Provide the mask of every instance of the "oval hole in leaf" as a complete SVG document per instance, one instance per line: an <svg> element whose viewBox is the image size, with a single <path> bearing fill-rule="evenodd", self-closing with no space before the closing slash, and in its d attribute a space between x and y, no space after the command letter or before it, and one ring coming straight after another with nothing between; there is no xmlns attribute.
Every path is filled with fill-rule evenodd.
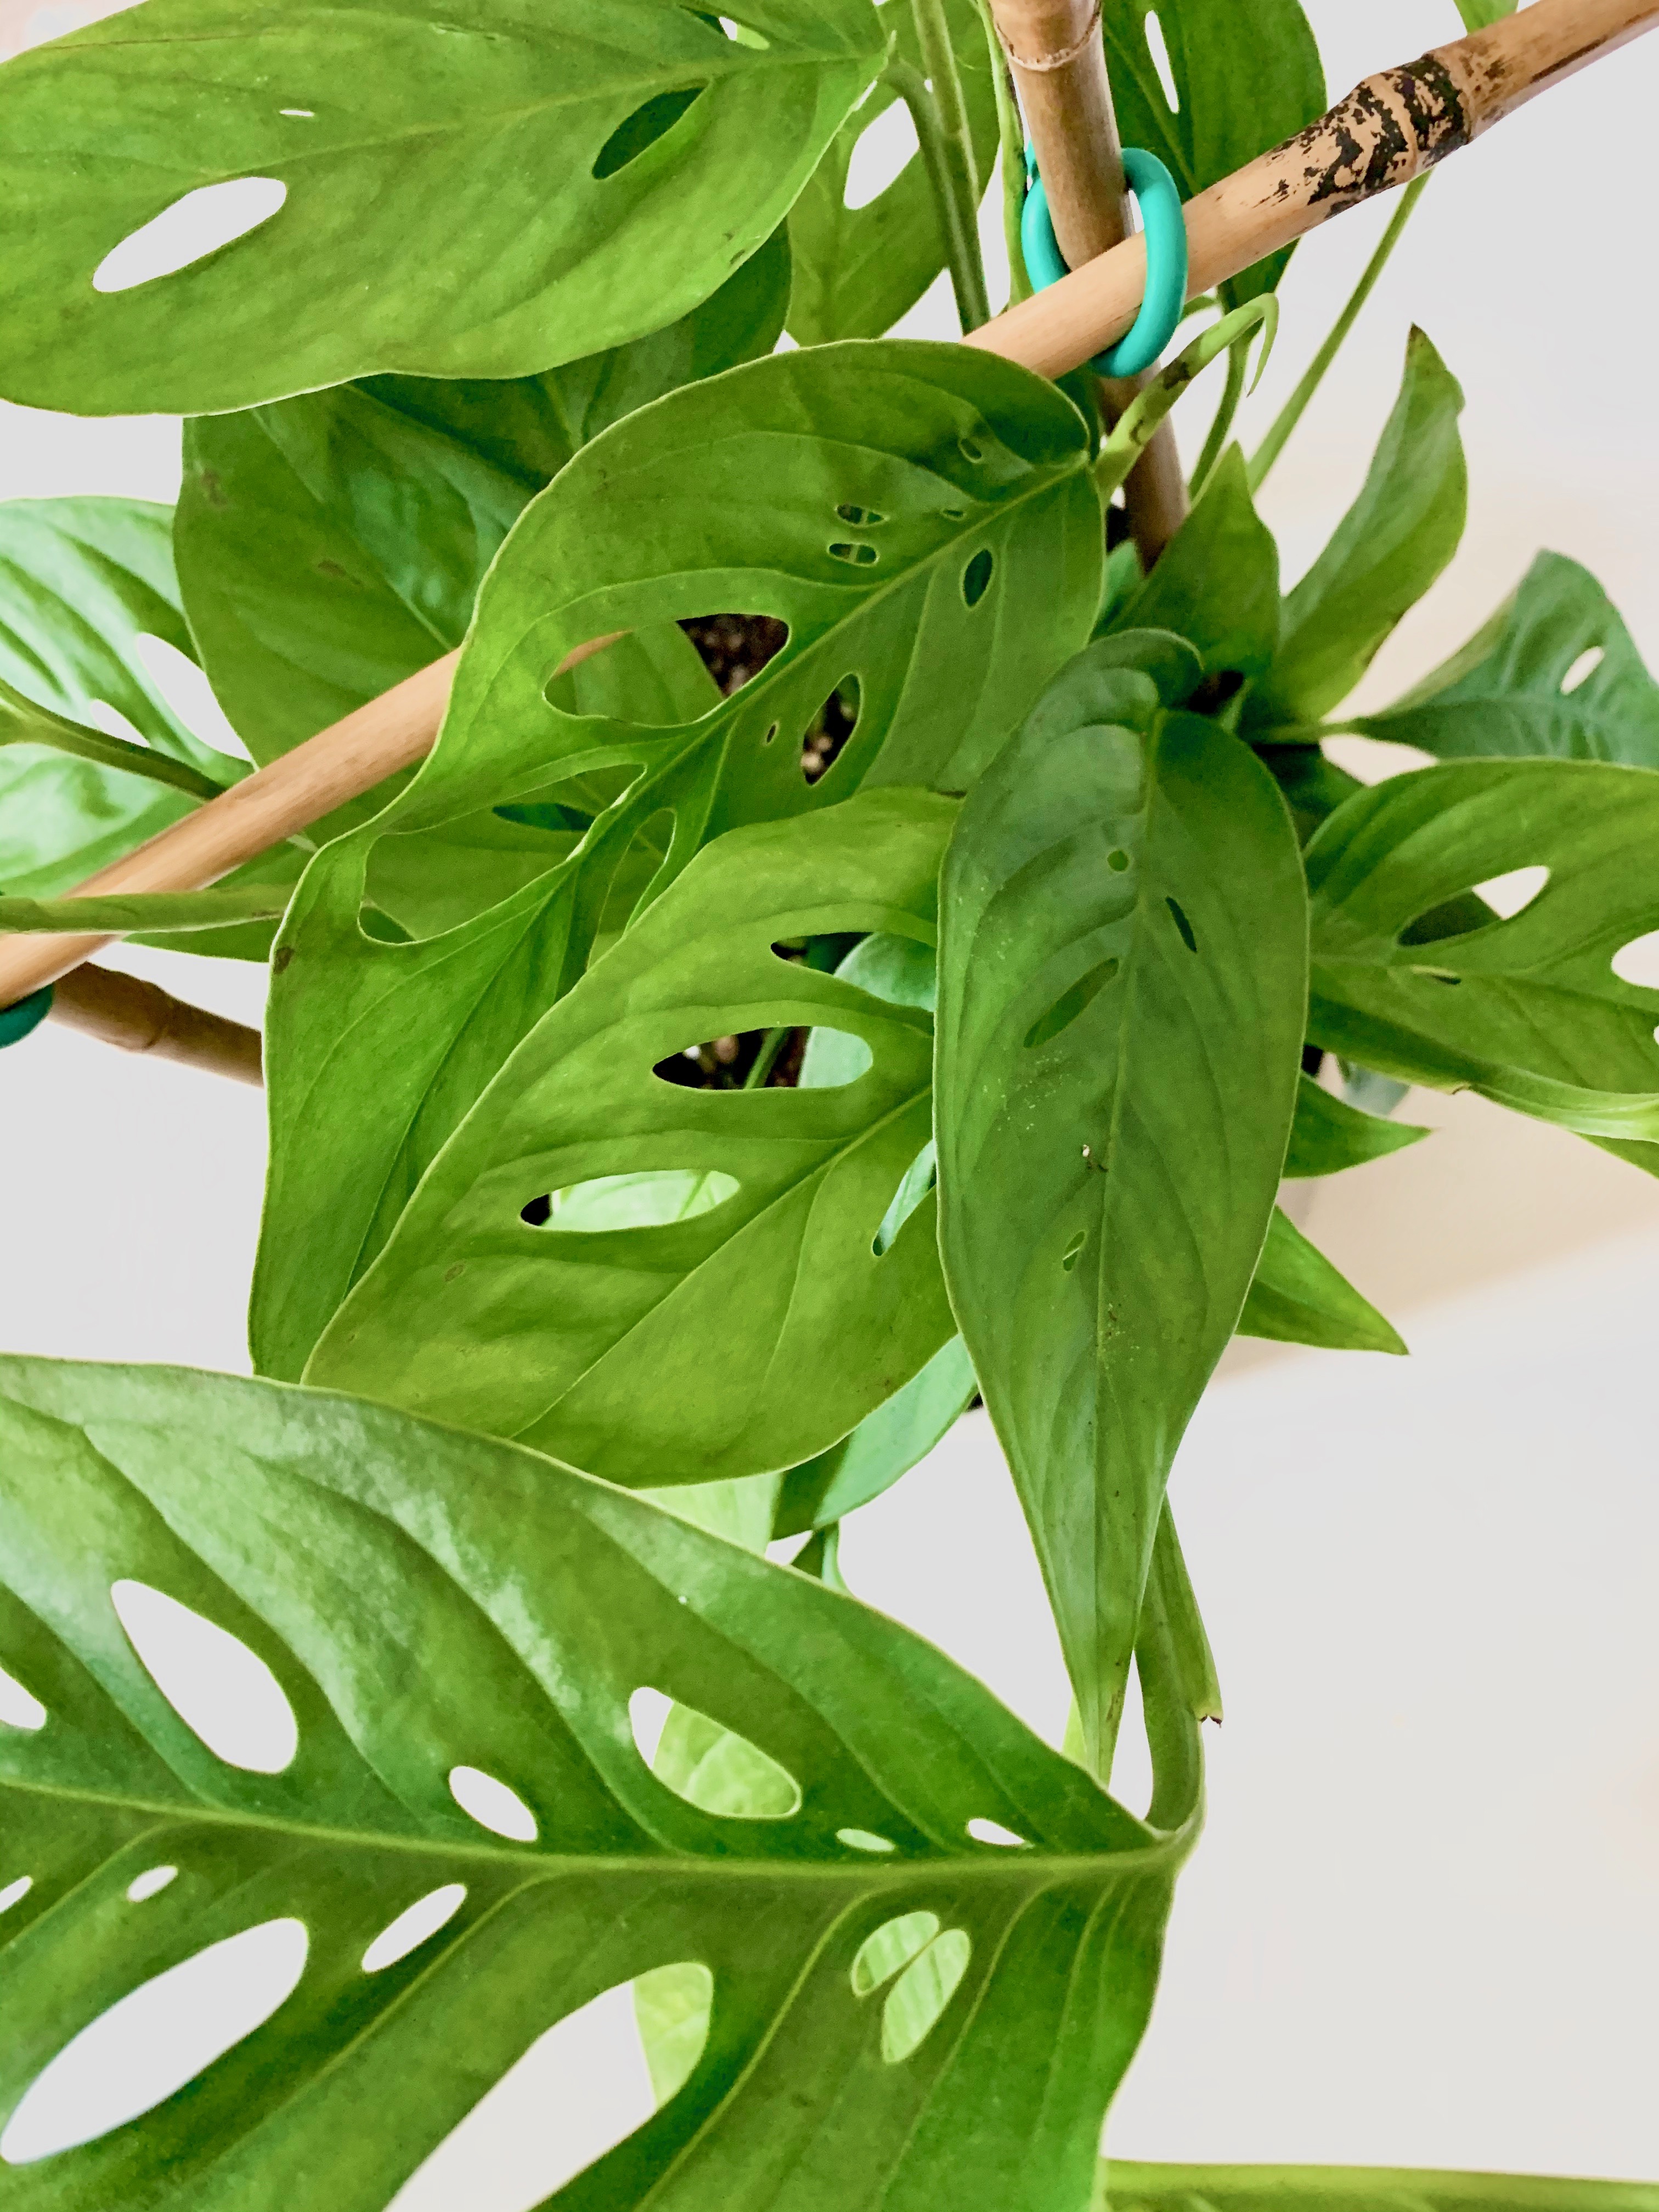
<svg viewBox="0 0 1659 2212"><path fill-rule="evenodd" d="M629 1698L629 1717L636 1746L657 1779L687 1802L717 1817L750 1820L788 1819L799 1810L803 1794L795 1777L744 1735L657 1690L636 1690Z"/></svg>
<svg viewBox="0 0 1659 2212"><path fill-rule="evenodd" d="M965 1930L949 1928L905 1969L887 1996L882 2016L882 2057L888 2064L902 2063L915 2051L939 2019L963 1978L971 1957L971 1941Z"/></svg>
<svg viewBox="0 0 1659 2212"><path fill-rule="evenodd" d="M450 1883L434 1889L413 1902L395 1917L368 1947L360 1963L365 1974L380 1972L402 1960L447 1923L459 1910L468 1893L465 1883Z"/></svg>
<svg viewBox="0 0 1659 2212"><path fill-rule="evenodd" d="M929 1911L917 1911L891 1918L875 1929L861 1944L849 1968L853 1993L859 1997L868 1996L898 1972L925 1949L940 1930L939 1916Z"/></svg>
<svg viewBox="0 0 1659 2212"><path fill-rule="evenodd" d="M538 1828L534 1814L514 1790L498 1778L471 1765L459 1765L449 1771L448 1784L454 1800L472 1820L492 1832L515 1842L528 1844L537 1841Z"/></svg>
<svg viewBox="0 0 1659 2212"><path fill-rule="evenodd" d="M99 2139L163 2103L270 2018L296 1987L305 1969L309 1937L301 1920L276 1918L216 1942L143 1983L77 2033L34 2078L0 2136L0 2159L15 2166Z"/></svg>
<svg viewBox="0 0 1659 2212"><path fill-rule="evenodd" d="M181 650L168 641L149 633L139 634L135 647L143 666L173 715L198 739L221 751L244 761L252 759L247 749L219 705L205 672Z"/></svg>
<svg viewBox="0 0 1659 2212"><path fill-rule="evenodd" d="M1598 645L1587 648L1576 657L1563 676L1559 686L1561 696L1571 696L1593 676L1605 657L1604 648Z"/></svg>
<svg viewBox="0 0 1659 2212"><path fill-rule="evenodd" d="M174 1865L164 1864L151 1868L143 1872L130 1883L125 1893L128 1900L134 1903L143 1903L164 1891L177 1877L179 1869Z"/></svg>
<svg viewBox="0 0 1659 2212"><path fill-rule="evenodd" d="M977 442L967 436L958 439L958 447L963 458L970 464L976 465L985 459L984 450Z"/></svg>
<svg viewBox="0 0 1659 2212"><path fill-rule="evenodd" d="M1073 983L1029 1029L1024 1041L1024 1049L1034 1049L1052 1040L1075 1022L1098 994L1119 972L1120 963L1116 957L1109 957Z"/></svg>
<svg viewBox="0 0 1659 2212"><path fill-rule="evenodd" d="M873 202L897 179L920 149L911 112L902 99L896 99L861 131L849 158L843 192L843 207L854 212Z"/></svg>
<svg viewBox="0 0 1659 2212"><path fill-rule="evenodd" d="M0 1723L30 1732L37 1731L44 1726L48 1717L47 1709L21 1683L3 1668L0 1668Z"/></svg>
<svg viewBox="0 0 1659 2212"><path fill-rule="evenodd" d="M839 1087L860 1079L873 1065L873 1054L866 1041L852 1033L819 1026L809 1031L802 1061L799 1087L805 1090Z"/></svg>
<svg viewBox="0 0 1659 2212"><path fill-rule="evenodd" d="M896 1848L891 1840L871 1832L854 1827L844 1827L836 1832L838 1840L847 1846L867 1853L887 1855Z"/></svg>
<svg viewBox="0 0 1659 2212"><path fill-rule="evenodd" d="M837 506L836 512L838 518L854 526L877 526L888 519L880 512L849 503L844 503Z"/></svg>
<svg viewBox="0 0 1659 2212"><path fill-rule="evenodd" d="M32 1890L33 1884L33 1876L26 1875L15 1878L0 1888L0 1913L3 1913L21 1900Z"/></svg>
<svg viewBox="0 0 1659 2212"><path fill-rule="evenodd" d="M1071 1239L1061 1256L1062 1270L1069 1273L1074 1267L1084 1249L1087 1241L1086 1231L1079 1231Z"/></svg>
<svg viewBox="0 0 1659 2212"><path fill-rule="evenodd" d="M641 2045L634 1981L623 1981L605 1990L544 2031L410 2175L385 2209L388 2212L530 2212L643 2125L659 2107Z"/></svg>
<svg viewBox="0 0 1659 2212"><path fill-rule="evenodd" d="M967 1823L967 1833L975 1840L1003 1848L1028 1848L1028 1840L999 1823L981 1817L976 1817Z"/></svg>
<svg viewBox="0 0 1659 2212"><path fill-rule="evenodd" d="M235 1636L164 1593L140 1582L122 1578L111 1586L112 1604L138 1657L167 1701L208 1748L228 1764L260 1773L280 1773L291 1764L298 1747L298 1725L287 1696L269 1666Z"/></svg>
<svg viewBox="0 0 1659 2212"><path fill-rule="evenodd" d="M663 1226L704 1215L738 1194L742 1187L737 1179L719 1170L676 1170L609 1176L570 1185L532 1200L522 1211L521 1218L532 1224L569 1233L593 1233Z"/></svg>
<svg viewBox="0 0 1659 2212"><path fill-rule="evenodd" d="M653 1765L662 1733L674 1701L661 1691L641 1686L631 1693L628 1708L629 1724L636 1748L647 1766Z"/></svg>
<svg viewBox="0 0 1659 2212"><path fill-rule="evenodd" d="M1162 25L1156 10L1149 10L1144 19L1144 30L1148 48L1167 106L1172 114L1180 112L1180 97Z"/></svg>
<svg viewBox="0 0 1659 2212"><path fill-rule="evenodd" d="M1474 886L1477 894L1503 919L1511 918L1534 902L1547 884L1550 872L1547 866L1528 866L1512 870Z"/></svg>
<svg viewBox="0 0 1659 2212"><path fill-rule="evenodd" d="M1611 965L1613 974L1622 981L1640 987L1659 988L1659 930L1655 930L1629 942L1617 950L1612 956ZM3 1717L3 1708L0 1706L0 1717Z"/></svg>
<svg viewBox="0 0 1659 2212"><path fill-rule="evenodd" d="M1197 941L1190 922L1184 910L1172 896L1166 896L1165 902L1182 940L1189 951L1195 954L1198 950Z"/></svg>
<svg viewBox="0 0 1659 2212"><path fill-rule="evenodd" d="M94 291L106 295L118 294L176 272L248 234L276 215L286 199L288 187L282 179L264 177L245 177L192 189L118 244L100 261L91 279Z"/></svg>
<svg viewBox="0 0 1659 2212"><path fill-rule="evenodd" d="M717 19L724 33L732 42L757 51L770 51L772 42L759 32L732 17L721 15Z"/></svg>
<svg viewBox="0 0 1659 2212"><path fill-rule="evenodd" d="M600 149L590 172L594 179L601 182L619 173L666 135L702 95L706 88L701 85L660 93L641 105L616 127Z"/></svg>
<svg viewBox="0 0 1659 2212"><path fill-rule="evenodd" d="M861 702L861 685L856 674L848 674L830 692L803 737L800 768L805 781L812 786L821 780L839 757L857 726Z"/></svg>
<svg viewBox="0 0 1659 2212"><path fill-rule="evenodd" d="M991 583L994 565L994 556L989 548L981 548L971 559L963 574L961 587L964 603L970 609L977 605L983 598Z"/></svg>
<svg viewBox="0 0 1659 2212"><path fill-rule="evenodd" d="M148 747L149 741L130 720L109 702L96 699L85 704L81 719L103 733L131 744Z"/></svg>
<svg viewBox="0 0 1659 2212"><path fill-rule="evenodd" d="M725 613L681 617L678 624L694 645L722 696L730 695L760 672L787 644L790 633L787 623L772 614Z"/></svg>
<svg viewBox="0 0 1659 2212"><path fill-rule="evenodd" d="M833 542L826 548L831 556L849 565L860 567L875 566L880 557L878 549L866 542Z"/></svg>

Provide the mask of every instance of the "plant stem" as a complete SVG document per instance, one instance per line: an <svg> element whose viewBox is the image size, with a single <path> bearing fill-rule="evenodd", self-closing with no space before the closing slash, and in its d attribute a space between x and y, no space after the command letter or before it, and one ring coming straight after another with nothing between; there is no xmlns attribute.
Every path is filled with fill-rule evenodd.
<svg viewBox="0 0 1659 2212"><path fill-rule="evenodd" d="M990 59L998 118L1003 227L1009 267L1009 306L1031 296L1032 288L1024 264L1020 228L1025 187L1024 132L1011 71L987 0L980 0L980 10Z"/></svg>
<svg viewBox="0 0 1659 2212"><path fill-rule="evenodd" d="M910 0L924 68L921 72L900 61L890 64L885 76L908 106L937 207L960 321L964 333L989 320L989 309L977 233L978 191L964 102L941 0Z"/></svg>
<svg viewBox="0 0 1659 2212"><path fill-rule="evenodd" d="M1244 390L1249 347L1239 344L1230 350L1224 392L1191 479L1191 495L1194 502L1200 495L1224 451Z"/></svg>
<svg viewBox="0 0 1659 2212"><path fill-rule="evenodd" d="M793 1032L789 1027L772 1028L766 1033L756 1059L744 1079L743 1089L749 1090L764 1087L783 1049Z"/></svg>
<svg viewBox="0 0 1659 2212"><path fill-rule="evenodd" d="M1251 492L1258 490L1306 410L1379 278L1429 179L1425 173L1410 183L1377 247L1327 337L1248 465L1248 477Z"/></svg>

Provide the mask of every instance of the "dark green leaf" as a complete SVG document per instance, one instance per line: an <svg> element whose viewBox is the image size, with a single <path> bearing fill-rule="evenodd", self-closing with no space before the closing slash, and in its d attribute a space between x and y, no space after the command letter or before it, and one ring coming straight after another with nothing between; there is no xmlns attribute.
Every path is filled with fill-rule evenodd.
<svg viewBox="0 0 1659 2212"><path fill-rule="evenodd" d="M1241 449L1234 445L1223 457L1186 520L1145 582L1111 617L1111 631L1147 628L1174 632L1197 648L1207 672L1261 676L1273 660L1279 640L1279 573L1276 543L1255 511Z"/></svg>
<svg viewBox="0 0 1659 2212"><path fill-rule="evenodd" d="M462 378L518 377L625 343L679 318L710 294L773 233L882 64L884 29L869 0L750 0L745 21L758 40L728 38L717 17L650 0L546 0L532 13L505 0L348 0L281 7L262 0L149 0L144 9L19 56L0 79L0 209L14 245L0 301L0 387L12 398L82 412L220 412L379 371ZM269 180L280 209L234 240L171 273L100 291L93 280L113 249L193 192L222 192L237 180ZM617 135L641 118L670 126L649 143ZM198 252L204 202L184 210ZM690 105L672 119L664 97L690 94Z"/></svg>
<svg viewBox="0 0 1659 2212"><path fill-rule="evenodd" d="M1192 2212L1195 2203L1215 2208L1213 2212L1659 2212L1659 2185L1422 2170L1354 2167L1151 2165L1115 2160L1101 2166L1096 2206L1115 2212ZM1494 15L1509 10L1488 0L1461 0L1467 21L1484 3Z"/></svg>
<svg viewBox="0 0 1659 2212"><path fill-rule="evenodd" d="M1577 562L1547 551L1538 556L1517 591L1460 652L1386 711L1347 726L1369 736L1407 744L1443 758L1540 756L1614 762L1659 769L1659 692L1623 622L1594 578Z"/></svg>
<svg viewBox="0 0 1659 2212"><path fill-rule="evenodd" d="M871 1413L845 1439L827 1451L787 1471L780 1487L772 1534L776 1539L828 1526L884 1492L935 1448L970 1402L978 1389L973 1367L960 1338L953 1336L896 1395Z"/></svg>
<svg viewBox="0 0 1659 2212"><path fill-rule="evenodd" d="M905 167L876 198L853 210L845 202L854 149L867 130L876 129L884 138L894 125L898 94L884 82L846 119L791 212L788 227L795 270L788 318L790 333L803 345L883 335L917 301L946 263L937 208L920 155L914 152ZM995 96L984 31L976 0L945 0L981 190L989 180L998 147ZM896 58L918 70L924 67L910 8L902 1L886 10Z"/></svg>
<svg viewBox="0 0 1659 2212"><path fill-rule="evenodd" d="M1329 814L1352 794L1363 787L1358 779L1328 759L1321 745L1304 742L1287 743L1256 742L1256 752L1274 777L1291 811L1300 839L1305 842Z"/></svg>
<svg viewBox="0 0 1659 2212"><path fill-rule="evenodd" d="M1297 0L1107 0L1103 15L1112 89L1122 139L1157 153L1175 175L1186 200L1298 131L1323 111L1328 102L1317 46ZM1290 256L1287 249L1261 262L1220 288L1231 307L1276 284ZM1161 27L1180 106L1172 113L1148 46L1145 19L1155 12Z"/></svg>
<svg viewBox="0 0 1659 2212"><path fill-rule="evenodd" d="M1457 424L1463 393L1425 335L1414 327L1408 342L1402 388L1371 462L1365 485L1326 547L1284 603L1281 643L1273 665L1246 708L1250 728L1312 722L1349 694L1402 616L1420 599L1450 560L1462 535L1467 506L1467 474Z"/></svg>
<svg viewBox="0 0 1659 2212"><path fill-rule="evenodd" d="M1431 1133L1428 1127L1396 1122L1359 1109L1328 1091L1304 1073L1299 1082L1296 1110L1284 1172L1287 1178L1320 1177L1373 1161L1413 1144Z"/></svg>
<svg viewBox="0 0 1659 2212"><path fill-rule="evenodd" d="M0 1364L0 1662L46 1708L44 1726L0 1729L5 1875L31 1882L0 1922L7 2002L0 2111L12 2116L38 2072L112 2004L222 1939L289 1917L304 1931L304 1968L286 2002L185 2087L78 2150L6 2166L8 2201L29 2212L283 2212L325 2195L330 2212L376 2212L537 2038L605 1990L690 1961L712 1978L714 2016L681 2058L684 2091L561 2195L574 2212L923 2212L944 2199L968 2212L1039 2212L1087 2197L1103 2111L1146 2024L1173 1879L1194 1824L1163 1836L1138 1823L921 1638L807 1577L768 1565L636 1499L530 1454L346 1399L185 1370L101 1369L11 1358ZM140 1662L111 1596L138 1583L240 1640L292 1716L298 1750L253 1771L211 1751ZM795 1810L758 1820L708 1812L647 1766L629 1713L638 1691L657 1691L785 1773ZM953 1936L929 2004L915 2004L927 1965L890 1988L868 1969L898 1923L921 1914ZM364 1965L367 1949L416 1900L464 1885L454 1915L394 1963ZM516 1799L514 1842L462 1809L469 1774ZM985 1822L1025 1840L1021 1849L978 1840Z"/></svg>
<svg viewBox="0 0 1659 2212"><path fill-rule="evenodd" d="M931 1192L880 1247L884 1216L931 1133L931 1021L927 1013L778 956L774 945L832 929L933 936L938 863L955 810L931 793L870 792L814 820L762 826L720 840L532 1031L431 1167L383 1251L320 1338L307 1376L550 1449L590 1471L635 1486L731 1479L791 1466L833 1445L920 1370L953 1333L937 1262ZM816 1088L692 1091L652 1072L699 1041L776 1027L830 1030L838 1047L857 1039L857 1066L819 1071ZM644 1222L617 1228L609 1207L592 1225L569 1205L610 1197L617 1178L652 1178ZM543 1194L553 1195L546 1226L520 1218Z"/></svg>
<svg viewBox="0 0 1659 2212"><path fill-rule="evenodd" d="M1089 628L1098 595L1102 532L1084 425L1065 398L1028 373L963 346L859 344L781 355L672 395L586 446L519 523L486 582L441 744L416 781L380 820L319 855L284 927L268 1033L274 1152L252 1329L264 1370L295 1376L334 1307L384 1241L421 1173L516 1043L641 902L658 895L704 842L731 827L834 804L863 781L963 788ZM600 811L568 864L475 920L412 946L371 945L356 921L371 861L408 835L503 805L574 793ZM788 642L748 684L695 720L622 693L607 715L576 716L543 695L565 653L591 636L730 611L770 614L788 625ZM815 784L804 779L800 742L831 694L857 678L857 724L835 765ZM971 608L961 586L969 564L988 552L993 580ZM577 672L599 678L609 653Z"/></svg>
<svg viewBox="0 0 1659 2212"><path fill-rule="evenodd" d="M1109 1760L1169 1465L1188 1419L1236 1324L1267 1231L1294 1107L1306 988L1306 912L1296 838L1271 778L1240 742L1199 717L1163 714L1146 678L1097 665L1092 647L1062 675L965 804L943 877L937 1090L942 1250L957 1317L1030 1519L1077 1692L1091 1762Z"/></svg>
<svg viewBox="0 0 1659 2212"><path fill-rule="evenodd" d="M1623 766L1553 760L1453 763L1397 777L1353 796L1329 818L1307 850L1315 951L1308 1034L1315 1042L1399 1079L1448 1090L1470 1087L1504 1105L1596 1137L1659 1139L1659 993L1620 979L1611 964L1620 950L1659 927L1659 776ZM1519 911L1452 935L1429 934L1413 927L1463 894L1520 869L1548 869L1548 882Z"/></svg>
<svg viewBox="0 0 1659 2212"><path fill-rule="evenodd" d="M1386 1319L1375 1310L1279 1209L1275 1207L1259 1265L1237 1325L1239 1334L1331 1348L1405 1353L1407 1346Z"/></svg>

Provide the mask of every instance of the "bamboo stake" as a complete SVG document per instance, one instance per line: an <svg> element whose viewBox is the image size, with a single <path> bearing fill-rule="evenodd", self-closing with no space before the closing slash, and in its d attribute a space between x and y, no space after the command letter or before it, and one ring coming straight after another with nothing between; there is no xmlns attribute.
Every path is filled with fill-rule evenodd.
<svg viewBox="0 0 1659 2212"><path fill-rule="evenodd" d="M258 1086L262 1081L262 1041L258 1030L179 1000L154 983L88 962L61 978L55 985L52 1016L66 1026L129 1051L150 1054Z"/></svg>
<svg viewBox="0 0 1659 2212"><path fill-rule="evenodd" d="M1044 185L1057 245L1068 267L1075 270L1130 235L1121 148L1108 76L1098 0L991 0L998 33L1008 58ZM1171 422L1165 420L1123 488L1130 531L1146 568L1150 570L1185 518L1188 500ZM1115 422L1148 381L1149 375L1101 381L1107 416Z"/></svg>
<svg viewBox="0 0 1659 2212"><path fill-rule="evenodd" d="M1659 23L1659 0L1535 0L1520 13L1365 81L1321 119L1187 204L1191 293L1203 293L1348 208L1409 181L1543 91ZM297 748L78 888L82 892L199 890L423 756L435 740L457 656L451 654ZM1012 307L963 341L1048 375L1065 374L1122 335L1134 319L1144 285L1145 250L1139 234L1110 248L1036 296ZM35 935L0 941L0 1006L11 1004L76 966L106 939ZM562 671L614 641L614 633L574 649Z"/></svg>

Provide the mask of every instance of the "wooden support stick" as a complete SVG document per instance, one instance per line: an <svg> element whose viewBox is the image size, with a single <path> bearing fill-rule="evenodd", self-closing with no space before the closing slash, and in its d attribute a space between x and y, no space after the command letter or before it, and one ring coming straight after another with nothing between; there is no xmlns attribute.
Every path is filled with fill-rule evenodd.
<svg viewBox="0 0 1659 2212"><path fill-rule="evenodd" d="M67 1026L127 1050L149 1054L255 1085L262 1083L262 1042L258 1030L178 1000L155 984L88 963L64 975L54 986L52 1017Z"/></svg>
<svg viewBox="0 0 1659 2212"><path fill-rule="evenodd" d="M1535 0L1521 13L1367 80L1319 120L1187 204L1190 291L1201 294L1346 209L1410 180L1534 96L1659 23L1659 0ZM81 892L185 890L205 886L425 755L436 738L458 656L450 654L270 765L80 887ZM1121 336L1133 322L1143 292L1146 250L1137 234L969 335L964 341L1051 377L1069 371ZM106 939L35 935L0 941L0 1006L10 1005L74 967ZM567 669L613 641L615 633L576 647L562 665Z"/></svg>
<svg viewBox="0 0 1659 2212"><path fill-rule="evenodd" d="M1121 143L1108 76L1097 0L993 0L994 16L1012 74L1045 189L1057 245L1068 267L1075 270L1130 235ZM1145 568L1149 570L1178 529L1188 511L1187 492L1171 422L1165 420L1126 482L1125 496L1130 530ZM1151 377L1101 380L1108 418L1115 422Z"/></svg>

